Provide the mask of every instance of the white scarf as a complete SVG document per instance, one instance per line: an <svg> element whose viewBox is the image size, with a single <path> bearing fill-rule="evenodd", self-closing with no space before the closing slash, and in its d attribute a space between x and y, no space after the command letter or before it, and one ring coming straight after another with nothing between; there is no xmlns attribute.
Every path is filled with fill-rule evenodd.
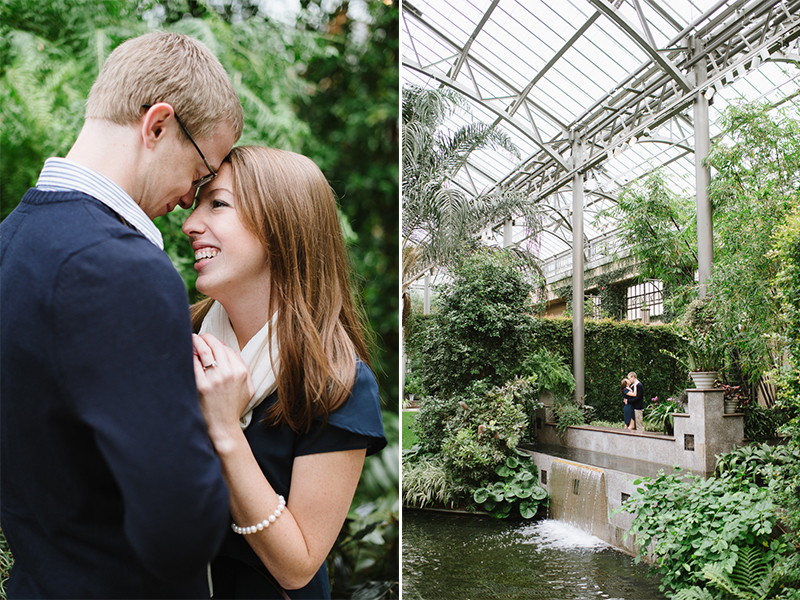
<svg viewBox="0 0 800 600"><path fill-rule="evenodd" d="M240 419L241 429L246 429L251 422L253 410L268 396L277 388L276 375L279 365L278 343L275 328L277 311L273 316L247 343L244 349L240 350L237 338L227 313L224 308L219 302L215 301L205 317L200 329L200 333L210 333L229 347L240 352L242 358L250 371L255 391Z"/></svg>

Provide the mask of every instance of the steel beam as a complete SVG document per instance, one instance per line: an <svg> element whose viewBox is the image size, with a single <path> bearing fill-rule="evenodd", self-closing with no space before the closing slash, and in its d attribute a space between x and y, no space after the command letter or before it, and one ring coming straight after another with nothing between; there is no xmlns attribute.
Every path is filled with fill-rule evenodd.
<svg viewBox="0 0 800 600"><path fill-rule="evenodd" d="M690 90L692 86L676 65L675 65L660 53L639 31L633 24L605 0L588 0L593 5L619 27L638 45L650 56L652 60L660 66L686 92Z"/></svg>

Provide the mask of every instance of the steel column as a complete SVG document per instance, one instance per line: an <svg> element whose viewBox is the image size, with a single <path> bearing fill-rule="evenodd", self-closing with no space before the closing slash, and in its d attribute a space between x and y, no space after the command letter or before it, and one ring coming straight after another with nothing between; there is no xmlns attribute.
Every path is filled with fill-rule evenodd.
<svg viewBox="0 0 800 600"><path fill-rule="evenodd" d="M431 276L431 271L429 270L425 272L424 281L423 304L423 315L430 315L430 298Z"/></svg>
<svg viewBox="0 0 800 600"><path fill-rule="evenodd" d="M578 168L573 177L572 189L573 195L572 235L573 245L572 276L573 334L573 373L575 380L575 401L582 405L585 394L584 341L584 251L583 247L584 233L584 173ZM578 167L583 161L582 140L574 140L573 145L573 166Z"/></svg>
<svg viewBox="0 0 800 600"><path fill-rule="evenodd" d="M704 95L704 84L707 80L707 71L706 60L701 60L695 67L697 90L693 106L694 118L696 192L699 292L701 298L706 295L708 281L711 276L713 261L713 230L711 208L708 192L710 181L710 170L704 163L709 154L710 143L708 99ZM700 53L704 51L700 40L694 39L694 52Z"/></svg>
<svg viewBox="0 0 800 600"><path fill-rule="evenodd" d="M504 225L503 244L503 248L507 248L513 244L513 233L512 220L509 218L505 220Z"/></svg>

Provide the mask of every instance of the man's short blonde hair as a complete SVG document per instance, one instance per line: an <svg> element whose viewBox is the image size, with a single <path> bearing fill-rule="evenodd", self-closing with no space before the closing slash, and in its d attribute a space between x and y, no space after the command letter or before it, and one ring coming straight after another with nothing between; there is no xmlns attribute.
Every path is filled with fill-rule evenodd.
<svg viewBox="0 0 800 600"><path fill-rule="evenodd" d="M85 117L106 119L120 125L129 125L138 121L144 114L142 104L169 103L194 138L202 138L213 134L220 123L228 123L239 140L243 126L243 117L241 104L228 75L219 61L203 43L182 33L154 32L125 41L110 54L91 89L86 105Z"/></svg>

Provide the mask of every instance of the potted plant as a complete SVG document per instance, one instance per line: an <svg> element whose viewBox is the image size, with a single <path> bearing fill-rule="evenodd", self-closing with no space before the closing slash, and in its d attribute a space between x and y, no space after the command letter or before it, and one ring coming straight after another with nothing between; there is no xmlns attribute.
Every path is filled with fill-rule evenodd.
<svg viewBox="0 0 800 600"><path fill-rule="evenodd" d="M679 356L668 351L663 351L677 360L687 368L690 376L698 389L711 389L719 375L719 370L724 367L725 359L725 343L719 334L718 329L714 321L714 314L709 297L695 299L688 307L685 314L678 324L677 332L683 343L684 356Z"/></svg>
<svg viewBox="0 0 800 600"><path fill-rule="evenodd" d="M730 385L722 384L723 392L724 414L731 414L739 412L741 404L747 399L747 395L741 388L741 386Z"/></svg>

